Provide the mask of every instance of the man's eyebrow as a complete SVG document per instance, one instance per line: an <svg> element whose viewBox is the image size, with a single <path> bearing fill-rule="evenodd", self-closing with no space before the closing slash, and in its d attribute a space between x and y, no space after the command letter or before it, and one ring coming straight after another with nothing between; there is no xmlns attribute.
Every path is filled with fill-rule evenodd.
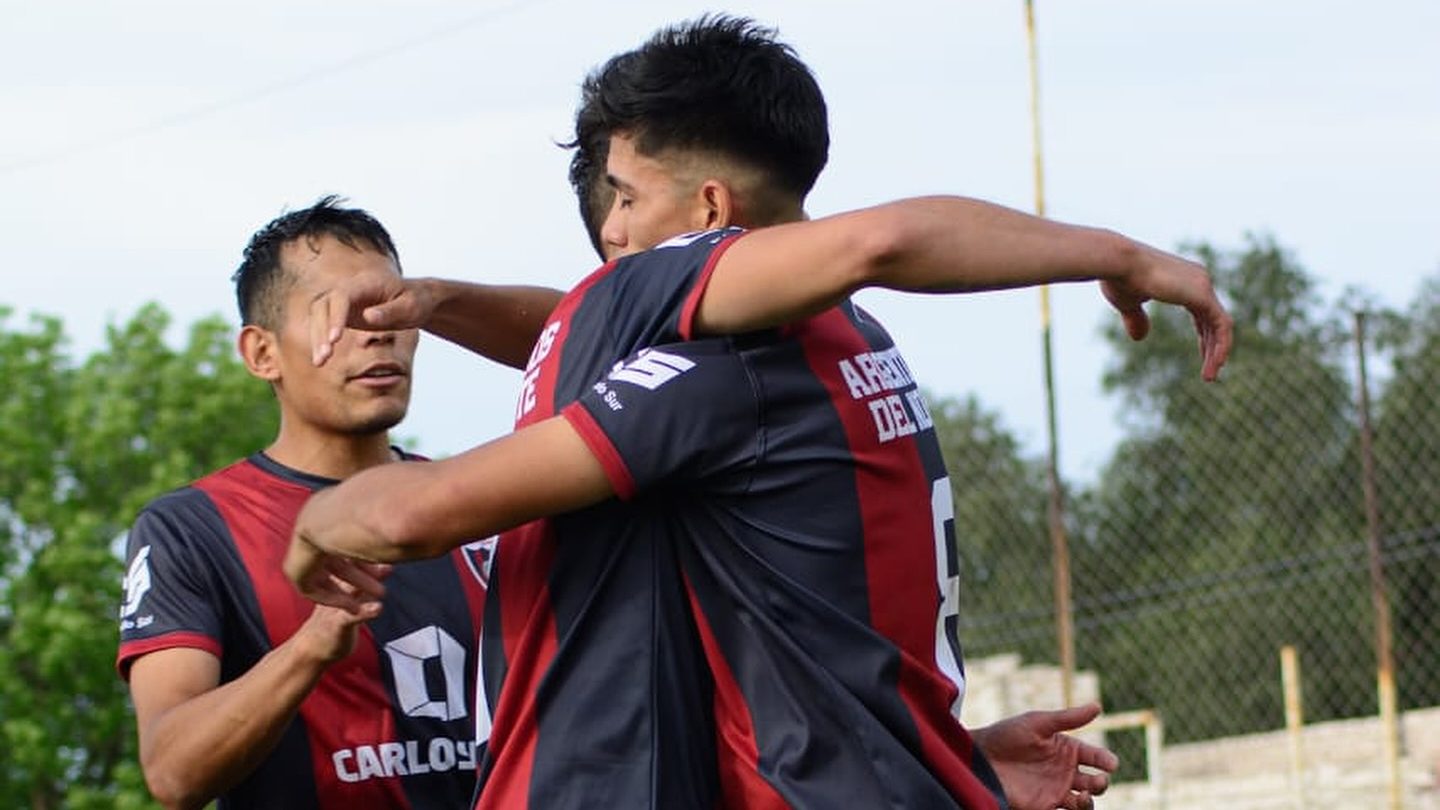
<svg viewBox="0 0 1440 810"><path fill-rule="evenodd" d="M607 184L619 191L629 192L633 191L633 187L627 183L612 174L607 173L605 177Z"/></svg>

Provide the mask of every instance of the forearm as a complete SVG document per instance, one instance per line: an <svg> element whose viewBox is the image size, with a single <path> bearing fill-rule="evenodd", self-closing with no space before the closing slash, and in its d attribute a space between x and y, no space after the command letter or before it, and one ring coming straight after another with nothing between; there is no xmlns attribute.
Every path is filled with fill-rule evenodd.
<svg viewBox="0 0 1440 810"><path fill-rule="evenodd" d="M488 285L438 279L421 279L416 282L424 285L436 304L424 330L469 350L511 367L523 369L536 340L553 309L563 295L560 291L541 287Z"/></svg>
<svg viewBox="0 0 1440 810"><path fill-rule="evenodd" d="M696 310L695 330L703 334L723 334L771 327L817 314L867 286L926 292L973 292L1055 282L1124 278L1139 270L1148 248L1111 232L1053 222L985 202L959 197L914 198L820 219L760 229L737 241L719 260Z"/></svg>
<svg viewBox="0 0 1440 810"><path fill-rule="evenodd" d="M369 469L311 497L296 520L296 537L303 543L292 543L292 555L320 552L371 562L387 563L438 556L472 539L483 538L538 518L588 506L614 494L601 465L573 428L561 417L553 417L455 456L436 462L396 462ZM297 559L287 561L287 572L308 570L311 566Z"/></svg>
<svg viewBox="0 0 1440 810"><path fill-rule="evenodd" d="M176 705L141 728L140 754L146 781L155 797L167 807L201 807L245 778L272 752L303 701L325 669L326 663L303 652L293 638L265 655L254 667L235 680Z"/></svg>
<svg viewBox="0 0 1440 810"><path fill-rule="evenodd" d="M1096 280L1122 281L1141 271L1148 247L1111 231L1057 222L982 201L959 197L925 197L900 201L858 213L866 220L856 226L874 228L877 243L859 259L866 264L860 271L859 286L880 286L895 289L936 292L963 292L1012 288L1043 284Z"/></svg>

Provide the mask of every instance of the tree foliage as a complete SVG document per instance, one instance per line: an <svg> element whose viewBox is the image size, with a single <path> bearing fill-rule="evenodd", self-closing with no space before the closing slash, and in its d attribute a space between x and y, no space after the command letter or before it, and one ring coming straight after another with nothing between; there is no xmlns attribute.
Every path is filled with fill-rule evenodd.
<svg viewBox="0 0 1440 810"><path fill-rule="evenodd" d="M149 806L136 762L134 729L125 688L114 672L121 577L120 540L138 509L151 498L263 446L274 436L277 416L268 388L248 375L234 353L227 326L217 317L196 322L182 348L171 348L164 339L170 318L156 305L146 306L125 324L108 328L104 347L77 365L71 356L61 323L55 318L35 317L26 329L11 326L11 312L0 308L0 429L0 752L0 794L8 806L98 808Z"/></svg>
<svg viewBox="0 0 1440 810"><path fill-rule="evenodd" d="M1345 716L1369 699L1356 667L1339 664L1364 655L1366 636L1352 632L1364 619L1366 591L1350 561L1362 537L1352 391L1344 362L1349 356L1343 319L1322 309L1309 276L1270 239L1252 237L1241 251L1222 252L1204 244L1192 248L1207 264L1236 321L1237 344L1219 385L1200 382L1193 332L1185 313L1171 309L1154 311L1154 342L1132 343L1114 326L1105 331L1117 358L1104 380L1108 389L1121 395L1133 427L1079 508L1090 546L1077 554L1076 618L1093 630L1081 644L1080 657L1102 670L1111 703L1133 708L1164 706L1169 736L1180 741L1278 727L1283 718L1275 664L1280 646L1295 643L1312 664L1306 681L1312 717Z"/></svg>
<svg viewBox="0 0 1440 810"><path fill-rule="evenodd" d="M1054 650L1047 514L1046 471L1042 461L1024 456L1019 439L1004 426L998 414L986 410L973 396L965 399L931 397L931 412L948 469L954 504L957 548L960 560L961 592L960 635L967 656L1016 651L1031 660L1050 657Z"/></svg>

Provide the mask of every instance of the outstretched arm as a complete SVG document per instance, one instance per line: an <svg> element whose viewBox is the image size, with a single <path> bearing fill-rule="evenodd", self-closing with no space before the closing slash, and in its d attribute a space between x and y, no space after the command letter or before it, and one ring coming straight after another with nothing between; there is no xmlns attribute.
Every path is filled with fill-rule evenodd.
<svg viewBox="0 0 1440 810"><path fill-rule="evenodd" d="M420 328L478 354L514 368L524 368L531 350L549 315L563 294L555 289L518 285L490 285L430 278L404 279L385 273L354 275L314 299L311 304L310 321L315 363L321 364L327 359L344 328L377 329Z"/></svg>
<svg viewBox="0 0 1440 810"><path fill-rule="evenodd" d="M453 457L429 463L391 463L367 470L313 496L299 514L284 565L286 574L310 599L350 610L361 610L383 596L383 585L361 561L389 562L438 556L474 538L485 537L541 517L581 508L611 497L615 492L601 465L584 440L564 417L553 417Z"/></svg>
<svg viewBox="0 0 1440 810"><path fill-rule="evenodd" d="M1052 283L1100 280L1105 296L1119 312L1132 339L1142 339L1150 328L1142 305L1151 299L1184 307L1192 314L1199 339L1204 379L1214 380L1230 351L1232 322L1216 295L1203 266L1105 230L1063 224L985 202L959 197L927 197L909 199L820 219L760 229L740 240L721 257L700 301L695 322L697 332L716 334L746 331L795 320L834 305L862 287L873 286L924 292L972 292Z"/></svg>
<svg viewBox="0 0 1440 810"><path fill-rule="evenodd" d="M1082 727L1095 719L1101 712L1099 704L1093 703L1071 709L1027 712L972 731L972 736L998 775L1013 810L1088 810L1093 807L1093 796L1103 793L1109 785L1108 775L1118 767L1119 761L1112 751L1082 741L1065 733ZM1082 771L1081 765L1099 772Z"/></svg>

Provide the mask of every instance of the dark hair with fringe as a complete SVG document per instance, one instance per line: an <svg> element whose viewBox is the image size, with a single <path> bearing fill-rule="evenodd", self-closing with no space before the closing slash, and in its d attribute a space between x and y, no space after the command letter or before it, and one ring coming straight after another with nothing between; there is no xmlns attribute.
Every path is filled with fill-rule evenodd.
<svg viewBox="0 0 1440 810"><path fill-rule="evenodd" d="M309 239L329 235L351 248L360 249L362 244L391 257L399 268L398 254L389 234L373 216L361 209L341 207L345 200L337 195L327 195L308 208L282 214L255 233L244 250L242 263L230 278L236 285L236 295L242 324L256 324L271 329L278 327L283 309L281 299L288 284L285 270L281 265L280 256L283 246L298 239Z"/></svg>
<svg viewBox="0 0 1440 810"><path fill-rule="evenodd" d="M576 166L594 165L595 156L581 157L619 131L635 137L638 152L652 156L670 149L709 151L761 171L773 189L802 199L809 193L828 158L829 143L827 109L817 81L791 48L775 40L775 31L749 19L724 15L709 15L660 30L639 48L613 57L586 78L576 119L575 139L564 146L580 150L572 164L571 184L575 186Z"/></svg>

